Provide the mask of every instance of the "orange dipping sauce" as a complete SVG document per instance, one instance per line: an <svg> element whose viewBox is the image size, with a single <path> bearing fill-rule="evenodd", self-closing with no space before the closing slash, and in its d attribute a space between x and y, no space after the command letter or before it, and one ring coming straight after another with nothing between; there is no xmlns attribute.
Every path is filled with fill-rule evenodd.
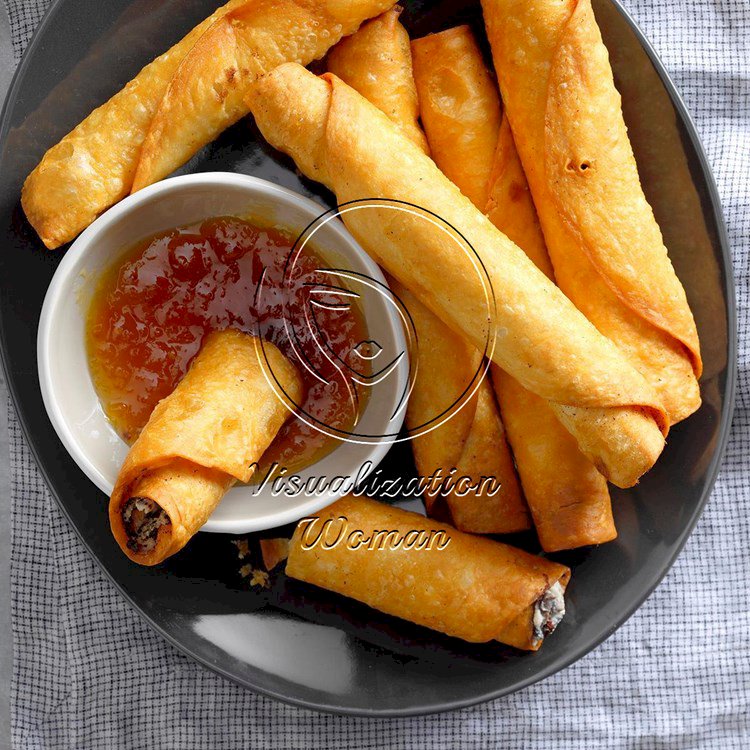
<svg viewBox="0 0 750 750"><path fill-rule="evenodd" d="M87 349L93 382L107 416L125 441L132 444L148 420L155 405L175 388L200 348L206 333L234 327L274 343L296 365L307 391L302 407L308 417L336 430L351 431L366 403L366 390L345 373L348 366L362 370L362 360L354 350L369 338L361 312L345 294L322 287L332 287L331 277L317 270L331 267L308 245L298 254L290 272L288 262L295 237L278 228L260 227L236 217L220 217L187 227L162 232L137 243L117 266L104 273L91 302L87 320ZM295 415L289 418L263 457L264 468L275 462L293 472L313 462L338 445L338 439L325 434ZM262 295L255 294L264 273Z"/></svg>

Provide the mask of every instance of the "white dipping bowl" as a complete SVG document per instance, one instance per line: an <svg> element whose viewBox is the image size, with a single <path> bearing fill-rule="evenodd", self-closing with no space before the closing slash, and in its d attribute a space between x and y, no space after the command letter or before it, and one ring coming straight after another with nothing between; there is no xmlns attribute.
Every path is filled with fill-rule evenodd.
<svg viewBox="0 0 750 750"><path fill-rule="evenodd" d="M203 173L167 179L126 198L97 219L72 245L59 265L45 297L38 334L38 369L42 395L51 423L72 458L97 487L109 496L128 450L103 411L89 372L85 340L86 313L101 274L139 240L164 230L223 215L258 217L298 234L326 210L309 199L261 179L228 173ZM339 498L347 489L346 483L339 482L323 491L291 497L275 493L270 482L260 491L257 486L236 486L230 490L201 530L236 534L266 529L290 523L317 511ZM369 435L394 435L400 429L405 410L403 399L409 380L408 354L399 311L387 294L364 294L360 300L371 340L388 342L404 355L391 376L374 385L356 431ZM343 442L314 464L295 472L302 482L319 477L363 477L377 466L389 449L393 437ZM388 289L381 271L336 217L319 226L312 243L324 259L330 254L336 266L366 276Z"/></svg>

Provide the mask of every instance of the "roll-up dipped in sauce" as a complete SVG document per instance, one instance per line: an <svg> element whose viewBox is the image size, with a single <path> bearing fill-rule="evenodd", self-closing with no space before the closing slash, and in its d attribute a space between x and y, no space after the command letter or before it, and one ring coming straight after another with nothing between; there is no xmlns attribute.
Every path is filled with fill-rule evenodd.
<svg viewBox="0 0 750 750"><path fill-rule="evenodd" d="M171 394L159 402L125 460L110 499L109 512L111 528L119 545L129 558L143 565L156 565L181 549L206 521L235 481L248 482L260 458L290 414L288 406L276 395L261 365L257 338L235 330L210 333L187 373ZM301 381L293 365L271 343L264 343L263 351L284 391L297 401L302 395Z"/></svg>
<svg viewBox="0 0 750 750"><path fill-rule="evenodd" d="M297 369L305 387L300 409L308 418L287 420L264 456L256 478L304 468L330 453L340 441L315 426L322 423L335 434L346 434L358 422L369 400L369 388L348 375L355 368L366 380L373 367L358 354L360 345L371 336L362 308L342 283L331 281L336 257L329 257L326 248L310 241L301 249L295 248L296 228L270 225L260 217L219 216L159 232L137 242L98 278L87 316L87 352L92 380L103 409L119 436L130 445L136 440L158 402L174 391L209 333L231 328L258 336L278 347ZM319 329L327 333L324 347L320 345Z"/></svg>

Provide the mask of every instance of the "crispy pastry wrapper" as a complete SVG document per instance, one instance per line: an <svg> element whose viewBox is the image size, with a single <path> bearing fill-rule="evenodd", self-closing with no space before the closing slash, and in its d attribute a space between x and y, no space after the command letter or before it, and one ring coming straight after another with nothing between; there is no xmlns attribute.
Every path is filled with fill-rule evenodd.
<svg viewBox="0 0 750 750"><path fill-rule="evenodd" d="M411 440L419 476L434 476L439 471L444 479L454 467L458 476L468 478L472 486L469 491L450 489L439 479L426 491L425 500L428 512L445 502L455 525L461 530L479 533L509 533L530 528L530 518L523 500L496 402L489 383L480 383L478 392L468 399L462 397L471 387L482 360L481 353L448 327L433 313L425 307L397 279L389 278L390 286L412 316L418 342L417 377L409 401L406 417L407 428L418 432ZM412 69L412 58L408 34L398 20L401 9L395 8L363 25L361 29L335 46L328 55L328 70L336 74L387 115L416 146L429 153L427 142L418 122L419 107ZM421 435L418 429L440 414L451 415L447 422ZM491 478L496 484L482 483L485 477ZM464 403L463 407L457 411L453 406Z"/></svg>
<svg viewBox="0 0 750 750"><path fill-rule="evenodd" d="M369 499L346 497L298 524L290 544L286 571L289 576L355 599L381 611L470 642L498 641L520 649L537 650L544 638L534 627L534 608L555 583L565 590L571 573L567 567L483 537L468 534L432 519Z"/></svg>
<svg viewBox="0 0 750 750"><path fill-rule="evenodd" d="M674 272L653 213L643 193L606 50L589 0L542 0L533 4L514 0L483 0L484 15L505 106L526 172L560 287L600 330L618 344L634 366L641 371L657 391L673 424L691 414L701 404L697 379L703 371L696 328L681 284Z"/></svg>
<svg viewBox="0 0 750 750"><path fill-rule="evenodd" d="M50 149L24 183L21 202L27 217L47 247L53 249L71 240L106 209L127 195L135 185L140 188L165 176L189 159L196 151L247 112L242 102L243 88L254 77L289 59L306 64L321 56L343 35L353 32L362 21L394 5L392 0L230 0L185 36L182 40L147 66L119 92L92 113L57 144Z"/></svg>
<svg viewBox="0 0 750 750"><path fill-rule="evenodd" d="M331 46L344 36L353 33L365 19L382 12L393 5L394 0L357 0L351 3L340 0L252 0L222 16L204 33L180 64L152 120L144 142L132 188L134 192L166 176L184 163L200 148L213 140L224 130L249 112L244 98L248 85L259 76L280 64L292 61L305 65L324 56Z"/></svg>
<svg viewBox="0 0 750 750"><path fill-rule="evenodd" d="M286 64L251 85L248 100L261 131L271 144L292 155L304 173L332 188L340 202L372 197L412 202L436 214L462 234L479 257L491 283L494 298L489 305L494 325L490 325L485 287L457 237L410 213L378 207L345 213L344 221L355 236L376 252L376 259L429 309L480 349L494 333L493 360L527 388L547 400L586 454L616 485L631 486L655 461L663 447L667 426L666 415L655 392L614 346L597 331L527 256L495 227L385 115L331 73L319 79L298 65Z"/></svg>
<svg viewBox="0 0 750 750"><path fill-rule="evenodd" d="M542 548L548 552L607 542L617 537L609 491L605 479L582 453L576 442L555 416L547 403L523 387L500 368L492 366L492 379L521 481ZM487 210L490 220L516 242L548 277L554 277L536 212L516 149L507 117L503 117L491 180Z"/></svg>
<svg viewBox="0 0 750 750"><path fill-rule="evenodd" d="M154 565L181 549L206 521L234 481L248 482L253 473L254 467L289 415L290 409L276 394L268 381L258 356L265 356L280 386L292 401L298 402L302 388L301 381L293 365L272 344L264 343L264 355L257 353L257 339L233 329L209 334L185 376L170 395L157 404L149 420L125 459L110 499L109 512L112 531L119 545L129 558L144 565ZM154 547L143 553L134 548L123 519L123 509L130 498L142 498L152 501L166 513L170 522L159 527Z"/></svg>
<svg viewBox="0 0 750 750"><path fill-rule="evenodd" d="M510 533L528 529L530 525L529 513L523 498L496 401L486 373L471 397L464 403L463 394L474 386L482 361L481 353L461 336L450 329L405 288L399 288L397 292L412 318L418 341L417 376L407 409L406 422L409 429L415 430L441 413L450 418L438 426L411 439L414 456L419 476L435 476L441 469L441 477L425 490L425 502L428 513L439 512L440 503L445 502L455 526L464 531L478 533ZM463 485L468 477L472 487L444 485L444 479L454 467Z"/></svg>
<svg viewBox="0 0 750 750"><path fill-rule="evenodd" d="M398 6L365 23L357 32L339 42L329 53L326 61L328 70L350 85L387 115L424 153L429 153L427 141L418 121L419 109L416 90L412 73L412 57L408 33L399 21L402 9Z"/></svg>
<svg viewBox="0 0 750 750"><path fill-rule="evenodd" d="M540 270L553 280L553 272L529 189L515 146L507 117L502 116L498 94L469 26L460 26L414 42L415 70L422 117L436 163L478 207L484 208L491 221L526 253ZM616 534L606 480L584 456L575 441L542 399L530 392L496 366L492 367L492 379L523 489L543 550L555 551L613 540Z"/></svg>
<svg viewBox="0 0 750 750"><path fill-rule="evenodd" d="M129 193L137 164L141 145L157 107L182 59L205 31L226 12L243 4L243 0L230 0L185 36L182 40L142 69L139 74L107 102L95 110L56 145L49 149L25 182L22 191L22 205L28 219L46 246L53 249L71 240L103 211Z"/></svg>
<svg viewBox="0 0 750 750"><path fill-rule="evenodd" d="M421 119L434 160L442 170L481 211L487 204L490 175L497 143L501 112L499 97L495 83L484 64L479 48L469 27L459 26L412 41L414 73L418 93Z"/></svg>

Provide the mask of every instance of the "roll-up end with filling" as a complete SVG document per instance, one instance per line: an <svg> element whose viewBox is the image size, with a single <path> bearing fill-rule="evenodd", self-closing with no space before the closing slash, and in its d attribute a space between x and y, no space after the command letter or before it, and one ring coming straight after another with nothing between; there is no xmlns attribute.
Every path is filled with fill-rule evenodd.
<svg viewBox="0 0 750 750"><path fill-rule="evenodd" d="M117 542L131 559L143 565L157 564L181 549L205 522L237 479L226 472L202 466L188 460L174 457L163 466L146 470L120 491L118 503L110 506L111 525Z"/></svg>
<svg viewBox="0 0 750 750"><path fill-rule="evenodd" d="M210 334L185 376L172 393L160 402L126 458L110 499L109 516L114 537L125 554L142 565L155 565L180 550L205 523L224 495L236 481L248 482L256 464L289 415L291 409L275 393L259 360L257 339L239 331L229 330ZM263 343L264 355L281 387L298 404L303 386L294 367L272 344Z"/></svg>
<svg viewBox="0 0 750 750"><path fill-rule="evenodd" d="M540 643L549 635L553 633L565 615L564 587L557 580L535 603L532 619L534 643Z"/></svg>
<svg viewBox="0 0 750 750"><path fill-rule="evenodd" d="M546 581L544 586L537 594L531 606L521 611L517 617L505 626L500 633L495 636L495 640L522 650L536 651L540 648L546 637L554 632L564 617L565 613L565 605L564 596L570 577L570 570L566 568L559 576Z"/></svg>
<svg viewBox="0 0 750 750"><path fill-rule="evenodd" d="M141 496L135 496L127 499L121 509L121 515L127 538L127 547L136 554L142 554L150 552L155 548L161 527L171 527L171 521L165 510L159 506L157 502L150 498ZM165 532L170 532L171 528L166 528Z"/></svg>

